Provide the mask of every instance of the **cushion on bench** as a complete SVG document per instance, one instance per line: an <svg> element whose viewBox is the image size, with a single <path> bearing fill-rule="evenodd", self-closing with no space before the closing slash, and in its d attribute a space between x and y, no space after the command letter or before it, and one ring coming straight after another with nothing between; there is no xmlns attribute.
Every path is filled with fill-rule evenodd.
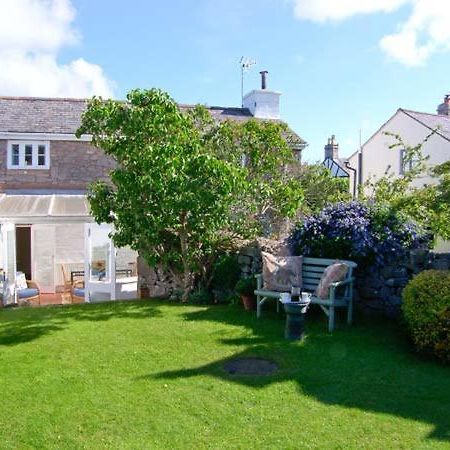
<svg viewBox="0 0 450 450"><path fill-rule="evenodd" d="M315 294L318 298L325 299L329 298L329 293L330 287L332 283L344 280L349 270L347 264L337 261L337 262L328 266L323 273L316 290Z"/></svg>
<svg viewBox="0 0 450 450"><path fill-rule="evenodd" d="M303 256L275 256L266 252L262 252L264 289L266 290L280 292L291 292L292 286L302 287L302 266Z"/></svg>
<svg viewBox="0 0 450 450"><path fill-rule="evenodd" d="M26 288L24 289L17 289L17 292L18 298L28 298L33 297L39 295L39 290L34 288Z"/></svg>
<svg viewBox="0 0 450 450"><path fill-rule="evenodd" d="M84 297L85 295L85 290L82 288L74 288L73 290L73 294L78 297Z"/></svg>

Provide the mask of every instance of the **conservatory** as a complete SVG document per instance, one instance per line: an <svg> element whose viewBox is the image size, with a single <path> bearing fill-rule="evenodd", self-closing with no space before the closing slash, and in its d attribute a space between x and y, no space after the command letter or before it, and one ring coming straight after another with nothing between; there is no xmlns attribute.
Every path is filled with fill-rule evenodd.
<svg viewBox="0 0 450 450"><path fill-rule="evenodd" d="M18 273L26 280L33 280L37 285L41 294L54 294L60 292L68 284L80 280L84 281L83 297L86 302L137 298L137 253L128 248L116 248L110 236L112 229L108 224L96 224L90 215L88 203L85 195L54 194L0 194L0 265L3 283L3 303L8 304L17 303Z"/></svg>

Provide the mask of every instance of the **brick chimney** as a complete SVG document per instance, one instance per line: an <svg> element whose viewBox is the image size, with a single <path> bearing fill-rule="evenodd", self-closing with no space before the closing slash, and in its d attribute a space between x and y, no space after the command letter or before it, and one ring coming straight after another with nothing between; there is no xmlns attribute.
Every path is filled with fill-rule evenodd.
<svg viewBox="0 0 450 450"><path fill-rule="evenodd" d="M447 94L444 99L443 103L439 105L437 109L437 113L440 115L450 116L450 94Z"/></svg>
<svg viewBox="0 0 450 450"><path fill-rule="evenodd" d="M280 92L274 91L267 89L267 71L261 71L261 89L251 91L244 96L243 101L243 107L248 108L253 116L257 118L268 119L279 119L280 117L279 104Z"/></svg>
<svg viewBox="0 0 450 450"><path fill-rule="evenodd" d="M335 135L332 135L328 140L327 146L326 144L324 148L325 155L325 159L329 158L335 160L339 158L338 152L339 148L339 144L337 143L335 139Z"/></svg>

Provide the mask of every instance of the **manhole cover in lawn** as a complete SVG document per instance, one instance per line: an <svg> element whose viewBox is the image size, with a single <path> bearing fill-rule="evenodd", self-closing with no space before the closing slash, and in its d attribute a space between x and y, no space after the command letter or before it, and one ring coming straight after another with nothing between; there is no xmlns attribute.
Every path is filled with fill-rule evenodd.
<svg viewBox="0 0 450 450"><path fill-rule="evenodd" d="M259 358L237 358L224 363L224 370L230 374L235 375L242 375L265 376L273 374L278 368L277 364L270 360Z"/></svg>

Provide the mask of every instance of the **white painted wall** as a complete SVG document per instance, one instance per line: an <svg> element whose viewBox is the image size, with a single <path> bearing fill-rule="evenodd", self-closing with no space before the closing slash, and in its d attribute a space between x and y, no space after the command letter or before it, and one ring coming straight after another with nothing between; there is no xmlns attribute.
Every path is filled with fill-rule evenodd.
<svg viewBox="0 0 450 450"><path fill-rule="evenodd" d="M430 130L398 109L396 114L373 135L362 147L362 184L366 183L371 177L379 178L389 173L401 177L401 148L389 149L390 145L397 142L395 138L384 134L388 132L400 135L406 146L415 146L420 143L430 134ZM422 154L429 157L428 164L432 166L440 164L450 160L450 142L434 133L422 146ZM439 240L436 244L435 251L440 252L450 252L450 242ZM431 184L436 181L427 175L414 181L413 186L420 187L426 184ZM349 159L351 167L358 169L358 154L354 153Z"/></svg>
<svg viewBox="0 0 450 450"><path fill-rule="evenodd" d="M430 134L430 130L415 120L405 114L400 110L385 124L363 145L362 150L363 159L362 168L362 182L364 183L371 177L379 178L390 173L396 176L401 176L401 150L399 146L394 149L388 147L396 142L395 138L386 135L383 133L388 132L400 135L407 146L414 146L422 142ZM433 165L442 163L450 159L450 142L435 133L429 139L422 147L422 155L430 157L428 164ZM414 185L418 187L424 184L429 184L433 183L433 178L426 176L415 181ZM358 168L357 154L353 154L349 159L352 167Z"/></svg>
<svg viewBox="0 0 450 450"><path fill-rule="evenodd" d="M274 91L263 89L258 90L253 90L244 96L243 101L243 106L249 109L253 116L257 118L268 119L280 119L280 114L279 101L281 93Z"/></svg>

